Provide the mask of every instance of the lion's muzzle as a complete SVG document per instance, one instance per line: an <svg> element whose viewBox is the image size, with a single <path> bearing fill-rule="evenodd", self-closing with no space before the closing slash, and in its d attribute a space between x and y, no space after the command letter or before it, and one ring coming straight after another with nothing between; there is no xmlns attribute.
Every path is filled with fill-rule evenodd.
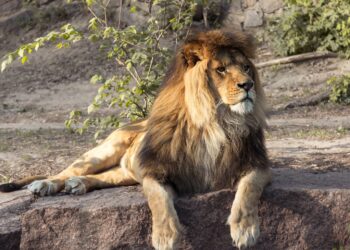
<svg viewBox="0 0 350 250"><path fill-rule="evenodd" d="M249 80L243 83L238 83L237 86L241 89L243 89L248 92L254 85L254 82L251 80Z"/></svg>

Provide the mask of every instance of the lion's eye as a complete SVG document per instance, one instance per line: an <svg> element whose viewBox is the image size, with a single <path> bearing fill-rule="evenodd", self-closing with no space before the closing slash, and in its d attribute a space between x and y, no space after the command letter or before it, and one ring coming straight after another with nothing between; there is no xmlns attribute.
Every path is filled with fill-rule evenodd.
<svg viewBox="0 0 350 250"><path fill-rule="evenodd" d="M224 66L220 66L222 67L218 67L216 70L217 72L223 74L221 73L225 73L226 69Z"/></svg>
<svg viewBox="0 0 350 250"><path fill-rule="evenodd" d="M243 68L244 72L249 73L251 68L250 69L250 65L246 64L242 66L244 67Z"/></svg>

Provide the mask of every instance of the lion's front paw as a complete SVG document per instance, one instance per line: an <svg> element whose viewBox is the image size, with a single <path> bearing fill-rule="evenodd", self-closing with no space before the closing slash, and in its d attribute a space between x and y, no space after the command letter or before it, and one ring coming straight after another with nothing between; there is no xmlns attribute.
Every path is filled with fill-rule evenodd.
<svg viewBox="0 0 350 250"><path fill-rule="evenodd" d="M249 212L244 211L240 208L236 208L232 210L230 215L228 219L228 223L230 228L231 235L234 245L240 249L252 246L255 244L260 234L259 225L260 224L258 215L257 211Z"/></svg>
<svg viewBox="0 0 350 250"><path fill-rule="evenodd" d="M28 188L32 193L42 196L52 195L55 194L60 191L60 187L59 187L58 183L55 182L50 180L37 180L28 185L27 189Z"/></svg>
<svg viewBox="0 0 350 250"><path fill-rule="evenodd" d="M152 244L155 249L160 250L171 250L176 249L176 246L178 242L180 236L181 226L177 221L173 220L169 220L164 223L157 226L153 225L152 240Z"/></svg>
<svg viewBox="0 0 350 250"><path fill-rule="evenodd" d="M85 183L84 184L85 178L86 177L82 177L76 176L75 177L71 177L65 181L65 187L64 191L71 194L78 195L85 194L87 191L87 187Z"/></svg>

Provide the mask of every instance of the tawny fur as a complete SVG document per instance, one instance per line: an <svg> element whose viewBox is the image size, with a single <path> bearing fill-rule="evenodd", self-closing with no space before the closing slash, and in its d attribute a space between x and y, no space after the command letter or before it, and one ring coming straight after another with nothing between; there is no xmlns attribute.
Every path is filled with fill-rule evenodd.
<svg viewBox="0 0 350 250"><path fill-rule="evenodd" d="M173 203L173 193L196 193L238 186L237 192L228 222L234 244L239 247L254 245L259 234L259 222L257 212L258 201L264 187L270 179L263 132L265 125L265 98L255 67L250 60L254 55L254 43L249 35L238 32L233 33L219 30L198 33L189 38L179 50L154 103L148 119L128 125L115 131L100 145L86 153L65 170L55 176L33 182L35 177L0 186L0 191L11 191L30 183L29 188L32 192L42 195L50 195L65 189L68 193L81 194L99 188L124 185L142 184L151 209L153 225L152 244L157 249L175 249L181 235L181 227ZM248 82L253 82L252 88L245 89L241 86Z"/></svg>

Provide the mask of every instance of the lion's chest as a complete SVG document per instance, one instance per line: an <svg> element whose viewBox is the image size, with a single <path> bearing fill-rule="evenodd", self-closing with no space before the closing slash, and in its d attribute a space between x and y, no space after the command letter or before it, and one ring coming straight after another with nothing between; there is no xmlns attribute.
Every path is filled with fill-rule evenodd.
<svg viewBox="0 0 350 250"><path fill-rule="evenodd" d="M232 186L235 181L236 171L239 162L236 156L232 142L228 140L223 130L218 126L204 128L198 136L194 139L189 136L185 144L184 152L184 156L177 160L177 167L173 168L176 171L171 171L170 176L171 182L175 184L177 189L181 192L185 193L192 192L202 192L214 190Z"/></svg>
<svg viewBox="0 0 350 250"><path fill-rule="evenodd" d="M216 164L210 165L205 162L201 164L193 164L193 161L187 161L182 163L179 167L176 172L169 173L168 177L172 184L174 184L179 193L196 193L219 190L220 189L233 187L236 181L237 173L237 169L239 169L237 160L232 160L232 157L221 155L217 159Z"/></svg>

